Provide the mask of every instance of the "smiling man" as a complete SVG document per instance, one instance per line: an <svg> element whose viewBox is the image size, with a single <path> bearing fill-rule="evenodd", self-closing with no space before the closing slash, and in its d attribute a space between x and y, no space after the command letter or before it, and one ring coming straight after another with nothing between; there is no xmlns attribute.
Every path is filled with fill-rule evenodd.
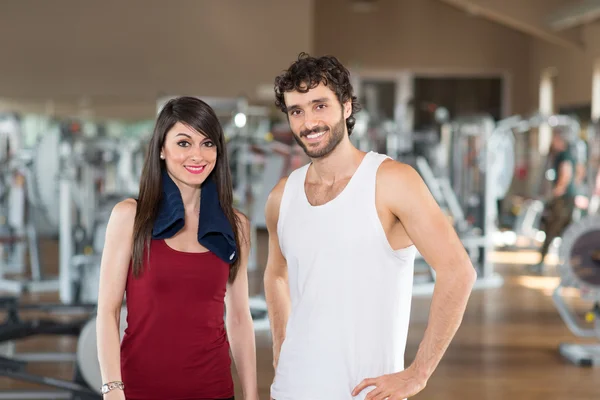
<svg viewBox="0 0 600 400"><path fill-rule="evenodd" d="M266 216L269 235L269 255L264 280L273 340L275 376L270 396L276 400L404 399L421 391L434 371L460 325L475 278L475 271L459 239L415 170L382 154L359 151L349 140L359 108L346 68L334 57L316 58L301 54L298 60L275 80L276 105L286 114L295 139L312 161L275 185L267 201ZM405 368L404 357L410 314L415 254L417 249L435 270L437 277L428 326L414 362Z"/></svg>

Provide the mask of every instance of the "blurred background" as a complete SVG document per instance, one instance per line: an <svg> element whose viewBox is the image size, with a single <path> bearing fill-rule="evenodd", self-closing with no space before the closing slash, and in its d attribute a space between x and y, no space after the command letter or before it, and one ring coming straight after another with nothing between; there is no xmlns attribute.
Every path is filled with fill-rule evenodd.
<svg viewBox="0 0 600 400"><path fill-rule="evenodd" d="M598 399L600 392L600 221L596 215L600 192L600 0L210 0L144 1L0 0L0 310L0 399L99 399L100 378L96 353L94 312L106 222L114 203L137 194L141 168L156 114L167 99L181 95L198 96L216 108L227 137L236 206L251 218L253 239L250 269L251 308L256 330L260 395L267 399L273 375L271 341L262 284L267 251L264 206L268 194L278 180L309 161L295 143L284 115L274 106L273 79L302 53L336 55L350 70L355 91L363 106L351 139L358 148L384 153L417 169L460 236L479 274L463 324L428 386L414 399ZM415 270L414 296L406 363L412 362L425 330L436 275L418 255ZM557 204L552 192L557 183L556 159L561 152L568 152L574 161L572 205ZM544 260L539 252L545 241L549 251Z"/></svg>

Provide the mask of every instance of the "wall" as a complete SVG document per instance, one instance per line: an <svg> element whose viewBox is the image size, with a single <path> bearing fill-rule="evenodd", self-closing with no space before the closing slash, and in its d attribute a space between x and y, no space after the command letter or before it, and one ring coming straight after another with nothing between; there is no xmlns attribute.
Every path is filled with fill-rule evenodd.
<svg viewBox="0 0 600 400"><path fill-rule="evenodd" d="M408 68L422 70L426 69L464 71L500 71L510 73L512 82L510 96L512 112L520 113L527 111L531 103L528 87L530 69L529 64L530 37L484 19L475 17L435 0L379 0L377 9L370 13L354 13L346 0L330 0L318 3L316 9L314 47L318 54L332 53L338 56L342 61L355 68L374 69L393 69Z"/></svg>
<svg viewBox="0 0 600 400"><path fill-rule="evenodd" d="M313 0L296 0L292 3L275 0L228 0L210 1L180 0L176 1L146 0L83 2L76 0L35 1L31 0L8 0L2 2L0 17L0 47L2 54L0 65L0 98L42 110L53 100L52 108L65 112L84 102L100 114L153 116L156 99L161 93L232 97L244 94L253 96L260 84L272 84L274 76L289 64L300 51L311 51L313 28Z"/></svg>
<svg viewBox="0 0 600 400"><path fill-rule="evenodd" d="M600 21L582 28L582 38L585 48L581 50L572 50L556 46L537 40L533 40L530 61L530 74L532 78L530 84L530 96L535 96L531 107L537 106L537 93L541 72L546 68L555 68L557 75L555 82L555 100L556 108L563 106L583 105L591 103L591 96L592 74L594 59L600 56Z"/></svg>

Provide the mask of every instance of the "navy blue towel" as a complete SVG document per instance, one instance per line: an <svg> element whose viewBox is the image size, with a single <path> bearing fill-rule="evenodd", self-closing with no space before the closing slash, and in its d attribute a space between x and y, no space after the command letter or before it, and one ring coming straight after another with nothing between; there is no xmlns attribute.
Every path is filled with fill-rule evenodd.
<svg viewBox="0 0 600 400"><path fill-rule="evenodd" d="M222 260L228 263L234 262L238 255L233 231L230 223L220 205L216 183L210 175L201 187L201 194L200 213L198 233L198 242L211 251ZM164 239L172 237L184 227L185 221L185 211L182 198L179 189L165 170L163 170L162 177L163 196L159 206L159 211L153 227L152 235L153 239Z"/></svg>

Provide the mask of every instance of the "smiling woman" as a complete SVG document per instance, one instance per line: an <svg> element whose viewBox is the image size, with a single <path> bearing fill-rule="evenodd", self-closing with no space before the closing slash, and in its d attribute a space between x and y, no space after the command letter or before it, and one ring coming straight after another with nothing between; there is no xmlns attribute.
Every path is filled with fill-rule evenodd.
<svg viewBox="0 0 600 400"><path fill-rule="evenodd" d="M180 183L188 185L200 185L213 170L217 159L217 148L213 140L185 123L177 122L167 133L160 157L164 162L171 178L176 180ZM188 173L192 173L191 177Z"/></svg>
<svg viewBox="0 0 600 400"><path fill-rule="evenodd" d="M125 200L114 208L108 224L101 268L97 323L98 353L106 399L138 400L152 398L233 399L234 391L231 369L230 348L246 399L256 399L256 384L254 331L248 301L247 261L249 250L249 222L232 206L232 185L222 128L212 108L198 98L182 97L168 101L158 116L141 177L139 198ZM119 312L125 293L127 298L127 329L119 347Z"/></svg>
<svg viewBox="0 0 600 400"><path fill-rule="evenodd" d="M136 220L134 228L133 263L134 274L139 272L144 249L148 246L153 224L158 214L158 202L161 195L164 172L176 183L181 191L181 186L194 187L198 190L210 174L216 185L220 204L237 237L238 220L232 206L233 201L231 177L222 127L213 109L204 102L194 97L181 97L169 101L163 108L158 117L154 133L149 146L148 158L142 172ZM184 203L195 198L199 202L199 193L189 193L190 199L185 199L186 193L182 192ZM232 277L234 277L238 262L232 264Z"/></svg>

